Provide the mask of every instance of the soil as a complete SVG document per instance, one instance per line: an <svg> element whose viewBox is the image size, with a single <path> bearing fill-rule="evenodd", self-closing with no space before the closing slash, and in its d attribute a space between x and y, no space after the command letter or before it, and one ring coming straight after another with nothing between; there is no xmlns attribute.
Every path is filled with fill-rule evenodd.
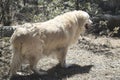
<svg viewBox="0 0 120 80"><path fill-rule="evenodd" d="M0 80L120 80L120 39L116 38L102 37L97 37L97 38L93 36L84 36L80 37L77 43L73 45L69 48L66 61L67 61L67 64L72 64L70 67L66 68L61 68L58 63L56 59L50 58L52 57L48 58L41 59L38 66L40 67L48 73L45 75L38 75L33 73L29 74L26 72L24 72L28 69L24 69L25 71L20 73L19 71L19 74L21 75L14 76L10 78L9 77L8 73L9 71L11 55L11 51L9 48L10 44L9 43L9 38L4 38L0 39Z"/></svg>

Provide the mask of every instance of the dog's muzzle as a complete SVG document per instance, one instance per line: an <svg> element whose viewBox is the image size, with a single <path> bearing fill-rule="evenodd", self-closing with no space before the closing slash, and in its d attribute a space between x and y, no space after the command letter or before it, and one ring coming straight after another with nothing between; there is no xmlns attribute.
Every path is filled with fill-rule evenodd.
<svg viewBox="0 0 120 80"><path fill-rule="evenodd" d="M86 22L88 23L85 24L85 28L88 29L90 28L93 22L90 20Z"/></svg>

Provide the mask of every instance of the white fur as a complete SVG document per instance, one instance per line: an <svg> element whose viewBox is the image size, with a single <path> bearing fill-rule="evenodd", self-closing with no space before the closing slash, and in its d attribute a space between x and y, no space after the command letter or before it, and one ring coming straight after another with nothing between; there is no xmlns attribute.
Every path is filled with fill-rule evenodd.
<svg viewBox="0 0 120 80"><path fill-rule="evenodd" d="M37 67L36 69L36 65L40 58L44 57L45 56L52 55L50 54L55 53L59 61L63 67L64 67L66 63L65 62L66 54L69 46L75 42L78 39L79 35L85 31L85 25L87 24L91 24L91 20L89 18L89 14L83 11L72 11L58 16L53 19L49 20L45 22L39 23L35 23L27 25L22 25L25 26L26 26L26 28L21 26L21 28L18 28L14 33L11 38L11 43L13 47L13 56L11 64L11 74L15 74L17 70L21 65L21 63L25 62L27 60L29 63L32 70L38 73L39 73ZM32 26L31 28L27 28L30 26Z"/></svg>

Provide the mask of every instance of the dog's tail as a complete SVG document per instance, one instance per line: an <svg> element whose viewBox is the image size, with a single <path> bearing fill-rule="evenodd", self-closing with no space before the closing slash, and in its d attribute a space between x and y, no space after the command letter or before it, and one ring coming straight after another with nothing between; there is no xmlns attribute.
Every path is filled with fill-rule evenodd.
<svg viewBox="0 0 120 80"><path fill-rule="evenodd" d="M21 35L23 33L18 34L20 33L17 31L15 31L10 40L11 44L12 53L12 57L10 67L9 73L8 74L12 75L16 74L17 70L21 67L22 61L23 60L21 52L22 52L22 46L21 39L20 41Z"/></svg>

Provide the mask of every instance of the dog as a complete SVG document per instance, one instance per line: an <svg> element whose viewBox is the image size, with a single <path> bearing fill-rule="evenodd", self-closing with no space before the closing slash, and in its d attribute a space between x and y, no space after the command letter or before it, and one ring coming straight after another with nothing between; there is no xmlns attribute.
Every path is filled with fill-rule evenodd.
<svg viewBox="0 0 120 80"><path fill-rule="evenodd" d="M60 15L50 20L44 22L38 23L32 23L27 26L28 25L22 25L27 27L22 27L17 28L11 37L10 41L12 46L12 49L13 53L11 62L10 71L11 75L15 75L17 71L20 67L22 63L26 62L30 64L30 69L36 73L41 74L43 73L36 67L36 66L38 62L42 57L52 55L56 55L57 58L61 66L62 67L66 67L66 56L68 49L69 46L77 41L78 37L88 29L92 23L92 22L88 13L84 11L80 10L74 10L76 11L71 11Z"/></svg>

